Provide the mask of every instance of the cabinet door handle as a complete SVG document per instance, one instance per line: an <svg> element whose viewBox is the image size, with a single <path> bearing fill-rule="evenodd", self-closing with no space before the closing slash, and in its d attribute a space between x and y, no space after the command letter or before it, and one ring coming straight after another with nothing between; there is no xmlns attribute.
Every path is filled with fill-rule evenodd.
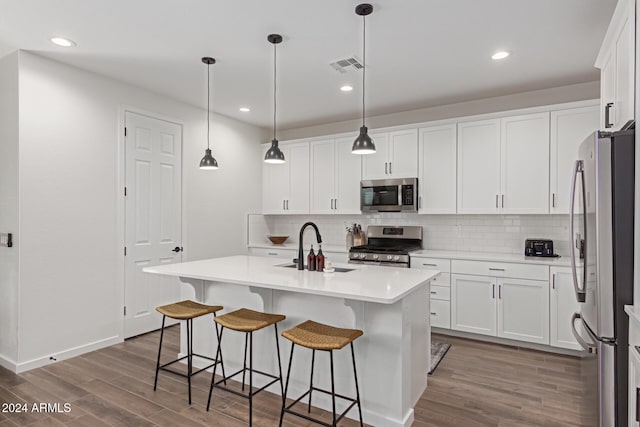
<svg viewBox="0 0 640 427"><path fill-rule="evenodd" d="M610 110L613 106L615 104L611 103L607 103L605 107L605 128L609 128L613 127L613 123L610 123Z"/></svg>
<svg viewBox="0 0 640 427"><path fill-rule="evenodd" d="M501 299L501 285L498 285L498 298Z"/></svg>
<svg viewBox="0 0 640 427"><path fill-rule="evenodd" d="M552 276L552 289L556 290L555 289L555 283L556 279L556 275L555 272Z"/></svg>
<svg viewBox="0 0 640 427"><path fill-rule="evenodd" d="M429 266L436 267L437 265L438 264L426 263L422 263L423 266Z"/></svg>
<svg viewBox="0 0 640 427"><path fill-rule="evenodd" d="M335 199L330 199L330 209L334 210L333 209L333 200Z"/></svg>
<svg viewBox="0 0 640 427"><path fill-rule="evenodd" d="M636 421L640 421L640 408L639 403L640 405L640 388L636 388Z"/></svg>
<svg viewBox="0 0 640 427"><path fill-rule="evenodd" d="M392 162L389 162L389 173L391 176L392 172Z"/></svg>
<svg viewBox="0 0 640 427"><path fill-rule="evenodd" d="M556 208L555 207L555 193L552 193L552 207Z"/></svg>
<svg viewBox="0 0 640 427"><path fill-rule="evenodd" d="M388 174L388 164L389 163L385 162L385 174Z"/></svg>
<svg viewBox="0 0 640 427"><path fill-rule="evenodd" d="M492 284L492 298L495 299L495 284Z"/></svg>
<svg viewBox="0 0 640 427"><path fill-rule="evenodd" d="M337 210L337 198L335 198L334 201L334 209Z"/></svg>
<svg viewBox="0 0 640 427"><path fill-rule="evenodd" d="M497 194L496 193L495 204L496 210L499 207L498 202L499 195Z"/></svg>
<svg viewBox="0 0 640 427"><path fill-rule="evenodd" d="M422 198L420 195L418 198L418 208L421 209L422 207Z"/></svg>
<svg viewBox="0 0 640 427"><path fill-rule="evenodd" d="M490 271L500 271L504 272L506 270L503 268L489 268Z"/></svg>
<svg viewBox="0 0 640 427"><path fill-rule="evenodd" d="M266 253L271 256L277 256L278 254L279 253L270 252Z"/></svg>
<svg viewBox="0 0 640 427"><path fill-rule="evenodd" d="M437 292L435 291L430 291L431 294L437 294Z"/></svg>
<svg viewBox="0 0 640 427"><path fill-rule="evenodd" d="M504 208L504 194L502 194L501 197L501 207Z"/></svg>
<svg viewBox="0 0 640 427"><path fill-rule="evenodd" d="M286 210L289 210L289 201L287 198L286 203Z"/></svg>
<svg viewBox="0 0 640 427"><path fill-rule="evenodd" d="M435 316L436 315L438 314L435 312L430 312L430 314Z"/></svg>
<svg viewBox="0 0 640 427"><path fill-rule="evenodd" d="M281 209L286 210L286 204L284 198L283 201L283 208Z"/></svg>

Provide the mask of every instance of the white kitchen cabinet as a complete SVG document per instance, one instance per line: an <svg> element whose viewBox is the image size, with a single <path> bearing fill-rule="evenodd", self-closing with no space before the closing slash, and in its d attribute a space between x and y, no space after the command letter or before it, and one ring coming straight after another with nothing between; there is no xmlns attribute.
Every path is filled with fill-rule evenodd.
<svg viewBox="0 0 640 427"><path fill-rule="evenodd" d="M457 212L467 214L499 213L510 214L548 213L549 169L549 113L532 114L462 123L458 124Z"/></svg>
<svg viewBox="0 0 640 427"><path fill-rule="evenodd" d="M377 179L402 178L413 178L418 176L418 133L417 129L411 129L409 130L397 131L385 133L372 133L370 136L376 146L376 153L363 156L362 173L362 179L366 180Z"/></svg>
<svg viewBox="0 0 640 427"><path fill-rule="evenodd" d="M551 214L568 214L570 203L570 188L574 163L577 158L578 147L588 136L598 129L599 117L599 105L555 111L550 112L550 195L549 205Z"/></svg>
<svg viewBox="0 0 640 427"><path fill-rule="evenodd" d="M451 279L451 328L455 330L542 344L549 344L549 296L548 267L540 265L501 263L493 263L481 261L453 260ZM493 276L477 275L486 269L495 272ZM512 272L519 272L522 277L518 278L510 277ZM546 272L541 277L538 270ZM541 278L545 280L532 280Z"/></svg>
<svg viewBox="0 0 640 427"><path fill-rule="evenodd" d="M550 272L551 285L550 294L550 345L552 346L576 350L583 350L574 337L571 328L571 318L573 314L580 311L580 307L575 295L571 269L568 267L551 267ZM577 274L582 274L580 268Z"/></svg>
<svg viewBox="0 0 640 427"><path fill-rule="evenodd" d="M430 303L430 314L431 326L440 328L445 329L450 329L451 325L450 314L450 305L449 301L439 300L431 298Z"/></svg>
<svg viewBox="0 0 640 427"><path fill-rule="evenodd" d="M549 112L535 114L515 116L501 119L501 185L499 211L504 214L536 214L548 213L549 175Z"/></svg>
<svg viewBox="0 0 640 427"><path fill-rule="evenodd" d="M497 327L496 316L497 311L496 288L496 278L493 277L451 274L451 329L485 335L495 336L497 332Z"/></svg>
<svg viewBox="0 0 640 427"><path fill-rule="evenodd" d="M410 257L410 268L414 268L440 271L441 273L430 281L430 314L431 326L446 329L451 329L450 304L450 296L451 290L450 285L451 281L450 266L450 259L444 259L434 258Z"/></svg>
<svg viewBox="0 0 640 427"><path fill-rule="evenodd" d="M351 153L352 137L310 142L310 171L311 179L310 212L314 214L360 214L360 200L361 156Z"/></svg>
<svg viewBox="0 0 640 427"><path fill-rule="evenodd" d="M419 172L418 176L419 206L419 214L456 214L457 144L457 129L455 124L450 124L419 129Z"/></svg>
<svg viewBox="0 0 640 427"><path fill-rule="evenodd" d="M253 247L249 249L249 254L255 256L267 257L280 258L285 258L291 260L297 257L297 251L294 249L286 249L274 247L275 248L261 248Z"/></svg>
<svg viewBox="0 0 640 427"><path fill-rule="evenodd" d="M263 163L263 214L304 214L309 213L309 142L280 144L280 148L283 152L287 161L283 164L275 164ZM265 151L269 146L265 145Z"/></svg>
<svg viewBox="0 0 640 427"><path fill-rule="evenodd" d="M629 346L628 379L628 427L640 427L640 423L638 421L638 416L640 413L638 397L640 393L640 354L635 346Z"/></svg>
<svg viewBox="0 0 640 427"><path fill-rule="evenodd" d="M457 169L457 212L461 214L478 213L497 213L499 206L498 196L500 192L500 119L487 120L468 122L458 124Z"/></svg>
<svg viewBox="0 0 640 427"><path fill-rule="evenodd" d="M620 0L618 2L596 61L595 66L601 70L601 92L600 125L601 129L611 131L618 130L630 120L634 119L634 106L635 76L634 72L635 46L635 7L635 0Z"/></svg>
<svg viewBox="0 0 640 427"><path fill-rule="evenodd" d="M499 278L497 282L498 293L497 314L497 336L499 337L542 344L549 344L549 283L545 281L504 278Z"/></svg>

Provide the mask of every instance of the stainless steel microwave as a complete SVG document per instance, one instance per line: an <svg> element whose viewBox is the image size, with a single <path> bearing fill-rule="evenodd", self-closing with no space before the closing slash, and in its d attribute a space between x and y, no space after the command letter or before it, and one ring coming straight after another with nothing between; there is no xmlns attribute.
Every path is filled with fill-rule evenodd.
<svg viewBox="0 0 640 427"><path fill-rule="evenodd" d="M418 212L418 199L417 178L407 178L405 179L393 179L365 180L361 181L360 191L361 209L362 212Z"/></svg>

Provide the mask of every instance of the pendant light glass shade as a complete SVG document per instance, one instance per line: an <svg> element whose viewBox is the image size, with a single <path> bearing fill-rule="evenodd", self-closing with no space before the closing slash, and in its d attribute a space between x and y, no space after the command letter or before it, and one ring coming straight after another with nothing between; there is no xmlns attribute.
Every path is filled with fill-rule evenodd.
<svg viewBox="0 0 640 427"><path fill-rule="evenodd" d="M367 65L366 64L366 16L372 13L373 9L372 5L364 3L357 6L355 10L356 14L363 17L363 46L362 91L362 124L359 135L355 140L352 146L352 154L372 154L376 152L376 148L374 143L368 134L368 130L365 124L365 77Z"/></svg>
<svg viewBox="0 0 640 427"><path fill-rule="evenodd" d="M274 76L273 88L274 86L273 99L274 106L273 113L273 137L270 148L266 153L264 159L264 163L277 164L285 163L285 156L278 146L278 141L276 137L276 108L277 104L276 99L276 91L277 87L276 82L277 71L276 64L276 45L282 42L282 36L278 34L270 34L267 38L268 42L272 43L274 47L274 71L273 78Z"/></svg>
<svg viewBox="0 0 640 427"><path fill-rule="evenodd" d="M200 164L200 169L205 170L214 170L218 169L218 165L217 160L213 157L211 152L209 138L210 140L210 65L215 63L215 59L210 57L203 57L201 61L207 65L207 148L205 152L205 156L201 159Z"/></svg>

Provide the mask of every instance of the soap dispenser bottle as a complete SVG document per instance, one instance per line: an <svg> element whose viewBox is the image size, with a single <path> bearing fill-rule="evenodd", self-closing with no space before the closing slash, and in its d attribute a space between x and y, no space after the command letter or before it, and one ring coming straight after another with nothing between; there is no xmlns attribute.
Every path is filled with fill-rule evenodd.
<svg viewBox="0 0 640 427"><path fill-rule="evenodd" d="M318 253L316 257L316 271L321 272L324 270L325 258L322 251L321 244L319 244L319 249Z"/></svg>
<svg viewBox="0 0 640 427"><path fill-rule="evenodd" d="M309 271L315 271L316 267L316 256L313 249L313 245L311 245L311 248L309 254L307 258L307 267Z"/></svg>

